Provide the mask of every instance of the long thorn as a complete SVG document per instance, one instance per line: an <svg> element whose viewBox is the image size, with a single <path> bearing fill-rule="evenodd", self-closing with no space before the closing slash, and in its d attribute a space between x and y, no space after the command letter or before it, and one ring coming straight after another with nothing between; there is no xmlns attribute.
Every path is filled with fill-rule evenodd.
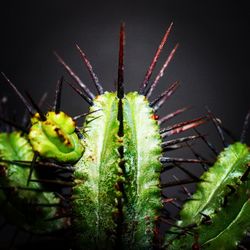
<svg viewBox="0 0 250 250"><path fill-rule="evenodd" d="M123 98L124 96L124 56L125 38L125 25L123 22L120 27L119 42L119 55L118 72L117 90L117 95L119 99Z"/></svg>
<svg viewBox="0 0 250 250"><path fill-rule="evenodd" d="M166 122L167 121L168 121L178 115L184 112L190 108L189 105L188 107L184 107L173 112L165 116L158 120L158 124L160 125Z"/></svg>
<svg viewBox="0 0 250 250"><path fill-rule="evenodd" d="M214 125L219 135L221 140L224 147L227 147L228 145L228 143L226 143L224 135L222 130L220 124L215 116L207 106L206 108L208 113L210 117L211 118Z"/></svg>
<svg viewBox="0 0 250 250"><path fill-rule="evenodd" d="M19 130L20 130L25 133L28 133L29 131L29 130L22 126L17 124L14 122L6 119L0 116L0 120L9 125L14 127Z"/></svg>
<svg viewBox="0 0 250 250"><path fill-rule="evenodd" d="M74 85L67 81L65 81L73 90L83 98L86 102L92 106L93 104L92 98L91 100L85 93L84 93L79 89L74 86Z"/></svg>
<svg viewBox="0 0 250 250"><path fill-rule="evenodd" d="M163 66L156 77L153 83L150 87L146 94L146 97L149 98L156 87L161 77L162 78L163 76L165 71L172 59L179 45L177 43L175 46L168 57Z"/></svg>
<svg viewBox="0 0 250 250"><path fill-rule="evenodd" d="M145 94L145 91L147 87L149 81L152 74L157 62L160 55L164 46L165 45L171 30L172 26L173 26L173 22L172 22L166 31L155 54L151 63L146 73L143 81L140 87L139 92L141 94Z"/></svg>
<svg viewBox="0 0 250 250"><path fill-rule="evenodd" d="M86 116L94 113L102 110L103 109L99 109L89 112L84 113L73 117L73 121L74 119L75 121L83 117L87 117Z"/></svg>
<svg viewBox="0 0 250 250"><path fill-rule="evenodd" d="M53 109L57 115L60 111L61 103L61 98L62 88L63 80L64 80L63 76L59 79L61 80L58 80L56 88L56 92L55 97L54 105Z"/></svg>
<svg viewBox="0 0 250 250"><path fill-rule="evenodd" d="M158 97L153 101L150 104L151 107L153 107L153 110L156 111L161 107L164 103L176 90L179 86L179 81L174 82L166 91L165 91Z"/></svg>
<svg viewBox="0 0 250 250"><path fill-rule="evenodd" d="M176 182L170 182L163 184L161 184L161 186L162 188L171 187L177 186L185 184L192 184L198 182L200 182L200 179L199 181L191 180L187 179L189 180L184 180Z"/></svg>
<svg viewBox="0 0 250 250"><path fill-rule="evenodd" d="M87 68L88 71L91 77L91 78L93 81L97 90L98 94L100 94L100 95L104 93L103 87L102 86L97 76L93 70L93 68L86 55L81 49L77 43L76 46L76 47L79 52L82 59Z"/></svg>
<svg viewBox="0 0 250 250"><path fill-rule="evenodd" d="M71 77L83 90L88 97L92 100L96 97L95 96L90 90L80 79L73 71L64 61L55 51L54 53L58 60L60 64L64 67L67 72Z"/></svg>
<svg viewBox="0 0 250 250"><path fill-rule="evenodd" d="M175 163L175 166L178 168L194 180L199 181L199 178L197 176L193 174L185 168L183 167L179 164Z"/></svg>
<svg viewBox="0 0 250 250"><path fill-rule="evenodd" d="M199 163L204 162L202 163L207 163L207 161L195 159L191 159L177 158L165 157L161 157L160 160L160 162L164 164L165 163Z"/></svg>
<svg viewBox="0 0 250 250"><path fill-rule="evenodd" d="M1 73L7 82L12 88L16 94L17 94L24 104L29 112L32 116L36 113L35 112L31 105L30 104L26 99L16 87L10 80L2 71Z"/></svg>
<svg viewBox="0 0 250 250"><path fill-rule="evenodd" d="M160 131L162 138L164 138L168 136L180 133L190 129L198 126L206 122L207 118L205 117L202 117L188 121L179 123L172 126L166 127L168 128L163 129Z"/></svg>
<svg viewBox="0 0 250 250"><path fill-rule="evenodd" d="M181 186L183 190L189 198L192 197L191 193L188 189L188 188L183 185L181 185ZM174 175L172 175L175 180L179 182L180 182L179 178L178 178Z"/></svg>
<svg viewBox="0 0 250 250"><path fill-rule="evenodd" d="M250 115L250 110L249 110L245 118L242 131L240 138L240 142L245 143L246 141L246 135L249 123Z"/></svg>
<svg viewBox="0 0 250 250"><path fill-rule="evenodd" d="M175 139L166 141L161 144L162 148L164 148L164 147L177 144L189 141L192 141L201 137L197 135L195 136L194 134L193 136L189 136Z"/></svg>

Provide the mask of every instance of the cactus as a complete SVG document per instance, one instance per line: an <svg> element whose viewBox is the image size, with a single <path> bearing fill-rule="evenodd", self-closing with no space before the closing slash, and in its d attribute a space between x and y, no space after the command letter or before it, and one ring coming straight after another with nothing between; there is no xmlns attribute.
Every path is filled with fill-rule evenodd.
<svg viewBox="0 0 250 250"><path fill-rule="evenodd" d="M167 30L146 73L138 92L124 93L124 66L123 62L125 38L124 25L121 25L117 89L116 92L105 92L84 52L77 46L80 55L88 70L97 90L96 97L57 53L58 60L75 83L70 85L90 106L82 128L78 128L76 124L77 117L72 118L60 110L60 98L63 79L58 82L55 101L53 109L44 114L30 97L28 101L4 74L5 79L25 104L31 116L29 129L12 123L4 117L0 118L16 128L14 132L4 132L0 134L0 147L1 179L0 202L5 204L4 212L11 222L34 233L46 233L64 229L66 225L71 228L75 237L74 248L81 249L154 249L163 247L159 234L159 223L163 206L161 192L164 185L160 185L160 175L167 163L199 163L204 161L197 159L171 158L164 154L170 150L181 148L181 143L197 139L201 136L189 136L168 141L168 137L196 127L204 123L208 117L202 117L160 129L160 125L187 109L180 109L159 119L157 111L175 91L180 84L176 81L156 99L150 102L151 95L176 51L177 45L173 49L153 82L149 81L163 47L167 41L172 25ZM249 164L249 148L241 143L235 143L224 150L218 157L218 161L203 175L192 200L188 201L181 212L181 219L172 231L178 236L167 236L164 247L179 249L201 243L206 247L216 246L230 235L235 233L226 247L234 246L249 226L247 220L249 206L247 202L248 185L246 165ZM69 208L57 208L63 203L61 199L65 194L60 191L59 199L57 188L48 188L48 184L70 187ZM10 188L14 188L15 194L11 200L5 201ZM204 225L204 217L212 220L212 225ZM223 232L218 240L213 238L214 232L218 233ZM48 170L47 180L43 178L46 166ZM219 222L229 214L224 224ZM64 181L66 173L70 177L68 181ZM231 221L239 214L239 221ZM231 195L230 189L236 189L235 193ZM236 208L230 211L229 204ZM241 223L242 227L240 231L237 222ZM228 230L228 224L232 225L232 229ZM213 232L208 235L209 227ZM185 228L190 228L187 235ZM40 206L38 214L36 206ZM68 215L67 210L73 211ZM17 150L20 154L16 155Z"/></svg>

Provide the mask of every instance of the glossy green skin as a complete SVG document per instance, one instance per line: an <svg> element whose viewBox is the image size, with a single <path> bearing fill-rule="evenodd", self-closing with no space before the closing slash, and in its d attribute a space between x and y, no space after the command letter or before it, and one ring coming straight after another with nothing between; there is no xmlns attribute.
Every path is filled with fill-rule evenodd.
<svg viewBox="0 0 250 250"><path fill-rule="evenodd" d="M180 226L185 226L194 223L200 224L202 218L205 218L200 214L202 213L206 215L211 216L221 207L224 201L224 197L230 192L229 185L237 189L237 185L241 183L240 178L246 171L247 165L250 161L250 152L248 147L244 144L237 142L224 149L219 155L217 160L213 166L201 176L202 182L197 185L197 189L194 195L192 196L193 200L186 202L182 209L180 213L181 219Z"/></svg>
<svg viewBox="0 0 250 250"><path fill-rule="evenodd" d="M180 220L177 225L184 228L188 226L196 224L196 226L191 229L196 237L185 234L180 235L182 236L168 235L166 238L167 249L191 249L193 244L197 243L203 249L236 249L238 242L243 238L245 231L250 227L250 210L249 195L250 181L241 182L241 178L247 171L250 161L250 152L249 147L244 144L237 142L226 148L219 156L215 164L206 172L200 177L203 181L197 185L197 189L191 200L185 203L180 213ZM201 213L209 216L211 220L208 225L201 220L205 218ZM236 189L236 193L232 195L228 185ZM171 231L182 233L182 229L172 228Z"/></svg>
<svg viewBox="0 0 250 250"><path fill-rule="evenodd" d="M153 111L149 106L147 99L135 91L126 95L123 101L124 135L124 143L125 177L126 181L125 186L126 199L124 209L125 226L124 241L125 245L124 249L153 249L154 232L156 224L155 223L160 210L162 208L160 188L160 173L162 166L159 160L162 151L161 146L161 140L157 121L153 119Z"/></svg>
<svg viewBox="0 0 250 250"><path fill-rule="evenodd" d="M67 115L63 112L59 112L58 114L54 112L48 112L46 115L46 120L42 121L38 113L31 119L32 126L29 133L29 139L34 151L38 152L41 157L46 158L50 158L55 160L59 162L68 163L73 163L77 161L82 155L84 150L83 146L78 138L77 134L75 132L76 125L72 118Z"/></svg>
<svg viewBox="0 0 250 250"><path fill-rule="evenodd" d="M73 223L79 232L78 237L78 243L79 249L114 249L116 243L123 249L151 249L153 245L155 223L161 207L159 181L161 166L159 159L161 155L159 128L156 121L152 118L153 112L144 96L139 95L135 92L126 95L123 99L123 115L124 135L122 138L118 137L119 123L117 119L118 115L118 100L115 93L106 93L96 98L90 111L100 110L98 112L92 113L87 117L84 126L84 144L86 148L82 158L76 165L76 169L74 175L77 183L79 183L74 189L73 194L74 198L73 205L73 210L76 217ZM120 235L117 235L118 230L117 219L122 212L122 218ZM117 149L123 145L124 153L124 159L122 159ZM125 173L119 166L121 160L125 161ZM123 183L124 193L120 192L118 187L118 183ZM118 209L118 201L122 202L122 211ZM118 237L120 242L115 242Z"/></svg>
<svg viewBox="0 0 250 250"><path fill-rule="evenodd" d="M173 242L167 249L171 250L188 249L192 249L193 244L197 244L202 250L212 250L216 249L225 250L230 250L237 249L237 246L242 239L246 233L250 228L250 202L249 198L250 194L250 181L241 184L238 189L236 193L231 196L228 201L227 206L212 218L210 226L203 224L196 230L193 231L197 236L198 234L197 243L194 236L188 235L177 237Z"/></svg>
<svg viewBox="0 0 250 250"><path fill-rule="evenodd" d="M52 221L45 221L48 219L55 217L58 212L58 208L54 207L42 207L33 204L57 204L61 201L50 192L36 192L34 191L17 189L17 187L27 187L27 182L30 170L28 167L13 164L1 163L1 167L0 186L7 188L14 187L12 191L8 190L0 191L0 206L3 213L12 223L34 233L45 233L60 229L64 226L64 220L63 219ZM11 160L32 161L33 155L33 150L27 139L27 137L19 132L14 132L10 133L0 133L0 158L6 160ZM28 187L34 189L42 189L42 186L38 183L30 182ZM36 172L34 171L31 178L33 179L37 179Z"/></svg>
<svg viewBox="0 0 250 250"><path fill-rule="evenodd" d="M83 135L85 136L83 141L86 147L83 157L77 162L74 176L78 184L73 191L74 200L73 203L73 211L76 217L73 223L79 233L77 237L79 249L112 249L115 243L117 226L115 219L118 212L117 206L118 200L121 196L121 192L117 188L118 181L122 181L122 171L119 166L120 156L117 148L121 145L121 141L118 135L119 123L117 119L118 111L118 100L115 93L106 93L94 99L94 104L89 111L101 110L87 116L85 121Z"/></svg>

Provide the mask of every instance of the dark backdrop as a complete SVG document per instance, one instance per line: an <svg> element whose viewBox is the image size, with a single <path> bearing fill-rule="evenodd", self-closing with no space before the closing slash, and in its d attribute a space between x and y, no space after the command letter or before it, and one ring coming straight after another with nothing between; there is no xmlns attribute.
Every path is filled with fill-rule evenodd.
<svg viewBox="0 0 250 250"><path fill-rule="evenodd" d="M249 33L250 18L248 6L244 2L218 1L160 1L61 1L9 1L1 4L0 16L1 22L0 70L5 72L22 91L28 90L37 101L45 91L49 92L48 104L52 103L56 81L64 72L56 60L52 51L56 50L78 73L86 84L93 85L85 69L82 65L74 45L76 41L87 54L106 90L114 90L114 84L117 78L118 34L121 21L126 22L125 87L127 91L137 89L143 78L147 68L167 26L173 21L174 27L169 42L164 50L158 65L158 69L175 43L179 42L180 46L174 59L160 83L155 94L159 93L175 80L180 80L182 86L160 112L165 113L186 105L193 105L193 110L184 115L182 119L194 117L205 113L204 105L208 105L223 121L230 130L239 137L244 117L250 106L249 101L250 86L249 75L250 42ZM63 93L63 109L72 115L80 114L88 109L86 103L66 86ZM1 78L0 83L0 96L8 96L10 110L17 112L17 119L21 119L24 109L23 105ZM214 134L214 130L209 127L208 132Z"/></svg>

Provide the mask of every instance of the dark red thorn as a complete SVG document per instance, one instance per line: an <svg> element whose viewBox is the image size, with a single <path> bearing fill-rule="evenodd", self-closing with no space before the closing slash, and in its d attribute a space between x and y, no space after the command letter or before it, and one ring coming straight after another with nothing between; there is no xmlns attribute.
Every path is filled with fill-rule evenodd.
<svg viewBox="0 0 250 250"><path fill-rule="evenodd" d="M76 185L75 184L71 182L56 180L39 179L38 180L32 179L31 179L30 182L45 183L57 185L62 186L68 187L72 187Z"/></svg>
<svg viewBox="0 0 250 250"><path fill-rule="evenodd" d="M173 22L172 22L166 31L163 38L162 39L158 48L149 67L146 73L143 81L140 87L139 92L141 94L145 94L145 91L148 85L148 83L150 79L157 62L160 55L164 46L165 45L171 30L172 26L173 26Z"/></svg>
<svg viewBox="0 0 250 250"><path fill-rule="evenodd" d="M12 88L14 91L22 101L31 115L33 116L36 112L35 111L28 101L26 99L16 87L10 80L2 71L1 73L7 82Z"/></svg>
<svg viewBox="0 0 250 250"><path fill-rule="evenodd" d="M179 45L177 43L174 48L171 52L164 64L163 66L156 77L153 83L150 87L146 94L146 97L149 98L156 87L161 77L163 77L165 71L172 59Z"/></svg>
<svg viewBox="0 0 250 250"><path fill-rule="evenodd" d="M161 144L161 145L164 150L164 147L173 145L186 142L188 141L192 141L197 139L201 137L198 135L192 135L194 136L189 136L175 139L166 141Z"/></svg>
<svg viewBox="0 0 250 250"><path fill-rule="evenodd" d="M221 127L219 121L218 123L218 118L215 117L215 116L208 107L206 107L208 114L210 117L218 133L224 147L227 147L228 145L225 140L225 138Z"/></svg>
<svg viewBox="0 0 250 250"><path fill-rule="evenodd" d="M185 184L193 184L201 181L199 180L200 181L192 180L187 179L189 180L185 180L174 182L170 182L163 184L161 184L161 187L164 188L177 186Z"/></svg>
<svg viewBox="0 0 250 250"><path fill-rule="evenodd" d="M177 158L165 157L161 157L160 160L160 162L164 164L165 163L202 163L200 162L204 163L207 163L207 161L195 159L191 159Z"/></svg>
<svg viewBox="0 0 250 250"><path fill-rule="evenodd" d="M54 53L58 60L60 64L64 67L67 72L76 83L77 84L81 87L85 94L92 100L96 97L95 96L90 90L80 79L73 71L64 61L55 51Z"/></svg>
<svg viewBox="0 0 250 250"><path fill-rule="evenodd" d="M87 68L88 71L91 77L91 78L93 81L97 90L98 94L100 94L100 95L104 93L104 91L102 85L101 85L97 76L93 70L93 68L86 55L81 49L77 43L76 46L76 47L79 52L82 59Z"/></svg>
<svg viewBox="0 0 250 250"><path fill-rule="evenodd" d="M54 105L53 109L57 115L60 111L61 103L61 100L62 86L64 78L62 77L61 76L60 80L58 80L56 88Z"/></svg>
<svg viewBox="0 0 250 250"><path fill-rule="evenodd" d="M179 86L180 85L179 81L174 82L166 91L165 91L158 97L153 101L150 104L150 105L153 109L156 112L165 102L176 90Z"/></svg>
<svg viewBox="0 0 250 250"><path fill-rule="evenodd" d="M206 137L202 135L198 130L199 129L194 128L194 131L198 134L208 147L214 154L216 157L217 157L219 153L217 151L213 145L205 138Z"/></svg>
<svg viewBox="0 0 250 250"><path fill-rule="evenodd" d="M168 121L178 115L184 112L189 109L190 109L190 106L186 106L188 107L184 107L175 111L176 112L173 112L161 118L158 122L159 126L160 125L166 122L167 121Z"/></svg>
<svg viewBox="0 0 250 250"><path fill-rule="evenodd" d="M5 123L11 126L16 128L16 129L20 130L25 133L27 133L25 134L29 133L29 130L22 126L17 124L14 122L6 119L0 116L0 120Z"/></svg>
<svg viewBox="0 0 250 250"><path fill-rule="evenodd" d="M250 110L249 110L245 118L242 131L240 138L240 142L243 143L247 142L246 141L246 135L249 123L250 117Z"/></svg>
<svg viewBox="0 0 250 250"><path fill-rule="evenodd" d="M37 112L38 114L39 112L39 115L42 121L46 121L46 117L45 116L38 105L37 105L33 99L30 95L30 94L26 92L26 94L32 105Z"/></svg>
<svg viewBox="0 0 250 250"><path fill-rule="evenodd" d="M124 55L125 37L125 25L123 22L120 27L119 42L119 55L118 72L117 90L117 95L119 99L122 99L124 96Z"/></svg>
<svg viewBox="0 0 250 250"><path fill-rule="evenodd" d="M31 179L32 175L33 172L35 167L36 161L39 155L37 152L35 152L31 163L30 168L29 175L27 181L27 186L29 186L29 183Z"/></svg>
<svg viewBox="0 0 250 250"><path fill-rule="evenodd" d="M162 152L168 152L174 150L180 149L186 147L186 145L178 144L177 145L173 145L164 147L162 150Z"/></svg>
<svg viewBox="0 0 250 250"><path fill-rule="evenodd" d="M79 89L74 86L74 85L67 81L65 81L71 88L85 100L88 104L92 106L93 104L92 98L91 100L85 93L84 93Z"/></svg>
<svg viewBox="0 0 250 250"><path fill-rule="evenodd" d="M172 126L166 127L168 128L163 129L160 131L162 138L183 132L192 128L194 128L206 122L207 121L207 117L199 117L201 118L194 119L192 120L179 123Z"/></svg>

